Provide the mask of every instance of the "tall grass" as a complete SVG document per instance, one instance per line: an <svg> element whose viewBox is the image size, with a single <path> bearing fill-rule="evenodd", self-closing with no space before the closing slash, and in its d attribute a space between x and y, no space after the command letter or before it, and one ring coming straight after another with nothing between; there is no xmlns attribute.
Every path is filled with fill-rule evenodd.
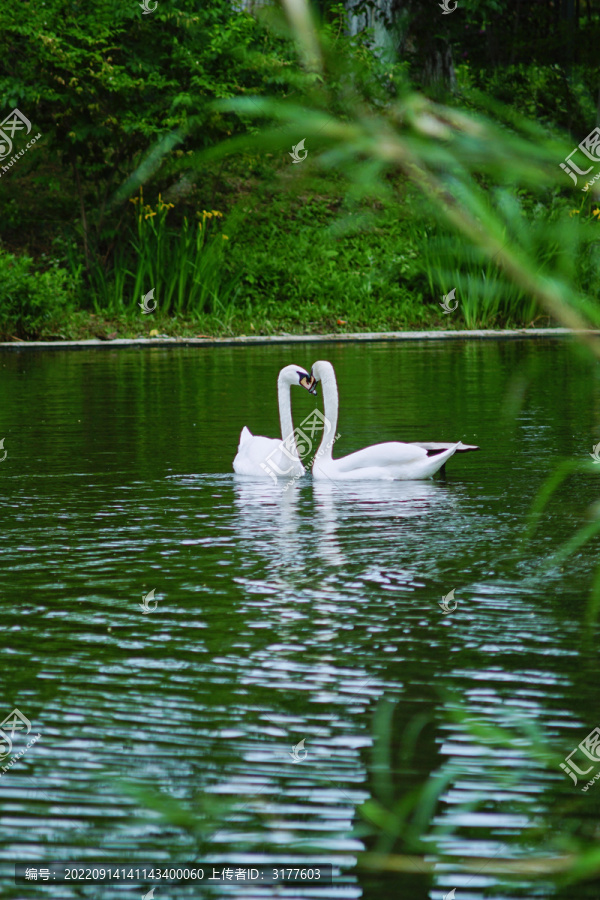
<svg viewBox="0 0 600 900"><path fill-rule="evenodd" d="M508 282L493 260L488 259L478 248L470 246L462 248L458 255L455 246L456 238L438 236L429 238L425 237L420 248L422 261L428 285L432 295L446 294L455 288L456 317L461 317L468 328L521 325L531 325L537 315L541 313L538 302L514 283Z"/></svg>
<svg viewBox="0 0 600 900"><path fill-rule="evenodd" d="M360 807L363 824L356 827L358 835L369 838L370 849L360 854L357 861L360 869L449 877L448 873L486 874L505 884L507 893L516 897L515 887L528 888L528 896L540 896L533 886L536 881L560 885L599 877L600 856L592 829L581 828L580 817L585 815L586 800L579 795L572 796L559 768L565 749L554 745L550 737L529 717L507 707L501 716L476 714L456 696L446 695L435 713L422 714L405 724L399 739L393 724L395 702L381 701L374 718L370 782L372 797ZM406 786L407 772L414 772L421 735L428 730L430 739L439 734L484 748L486 763L477 773L469 757L458 754L447 758L421 782L412 777L409 790ZM501 837L506 850L502 857L486 851L484 841L480 857L472 854L478 843L468 823L478 814L489 815L493 806L509 803L512 814L530 819L527 833L505 830ZM537 804L533 815L529 795L532 783L551 785L553 804ZM460 781L469 788L460 792L455 789Z"/></svg>
<svg viewBox="0 0 600 900"><path fill-rule="evenodd" d="M579 209L572 209L572 202L554 189L544 204L530 191L519 191L520 197L510 197L507 191L495 191L495 197L500 215L502 250L512 247L523 253L535 279L560 277L570 286L572 300L593 324L599 322L600 308L597 303L600 286L600 240L600 211L592 199L584 196ZM452 317L453 325L460 318L468 328L484 327L526 326L548 321L548 312L523 281L509 278L498 262L499 253L491 256L479 244L466 241L458 235L439 225L434 214L427 219L420 210L418 220L413 223L413 238L430 294L439 297L456 288L457 308Z"/></svg>
<svg viewBox="0 0 600 900"><path fill-rule="evenodd" d="M132 199L135 221L127 226L125 239L115 246L110 267L98 259L89 271L95 312L137 312L137 305L148 291L154 288L154 299L161 312L196 314L227 312L235 298L238 279L225 272L225 258L229 236L222 231L223 212L202 210L192 222L185 215L178 226L169 215L175 204L164 202L159 194L155 207L144 202L143 188L138 196Z"/></svg>
<svg viewBox="0 0 600 900"><path fill-rule="evenodd" d="M372 745L368 782L371 797L358 808L359 818L341 830L344 837L365 848L357 850L354 864L347 850L326 849L326 861L363 872L373 871L419 875L423 886L434 878L447 879L450 874L484 874L507 886L535 889L541 884L575 883L600 876L600 852L591 830L580 828L580 817L584 815L586 799L577 794L573 799L559 766L566 750L553 745L549 737L529 718L508 707L500 718L475 713L457 697L443 694L437 708L403 723L399 738L395 723L396 701L381 700L371 726ZM135 778L115 781L119 791L133 799L144 818L178 830L197 846L198 855L214 852L216 836L239 823L242 810L256 818L252 828L237 829L237 849L252 854L264 851L264 829L258 791L237 801L234 797L202 790L186 802ZM473 814L490 815L490 807L507 802L509 796L511 813L530 819L528 830L500 830L506 853L502 857L490 852L483 840L480 855L472 854L479 844L466 823ZM419 748L437 736L450 734L465 743L485 747L486 766L474 774L471 757L452 756L423 778L417 776ZM312 852L323 857L323 837L307 834L300 822L288 828L286 850L290 862ZM537 804L532 812L530 795L532 784L549 784L562 816L552 806ZM460 781L469 788L462 800L450 794ZM115 783L114 774L98 772L96 778ZM276 743L272 751L277 755L281 749Z"/></svg>

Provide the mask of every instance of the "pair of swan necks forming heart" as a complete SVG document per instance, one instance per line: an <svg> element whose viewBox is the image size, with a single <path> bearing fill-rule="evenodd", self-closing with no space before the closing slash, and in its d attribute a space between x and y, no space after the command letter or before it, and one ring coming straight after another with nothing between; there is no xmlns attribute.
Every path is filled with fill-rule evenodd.
<svg viewBox="0 0 600 900"><path fill-rule="evenodd" d="M339 408L339 395L333 366L328 361L318 361L313 365L311 375L300 367L290 365L281 370L278 379L278 397L282 440L252 435L246 427L242 429L238 451L233 464L234 471L238 474L264 478L299 477L306 471L299 457L292 417L290 387L298 383L313 394L315 382L320 382L323 391L324 407L323 433L320 445L314 456L312 470L313 478L337 481L362 480L419 480L432 477L456 451L479 450L477 446L460 443L428 442L386 442L370 446L338 459L332 459L332 448L336 436Z"/></svg>

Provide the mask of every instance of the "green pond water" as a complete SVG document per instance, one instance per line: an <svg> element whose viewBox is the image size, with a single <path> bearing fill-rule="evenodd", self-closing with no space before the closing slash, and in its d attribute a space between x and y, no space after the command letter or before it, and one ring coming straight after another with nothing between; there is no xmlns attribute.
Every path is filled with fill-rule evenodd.
<svg viewBox="0 0 600 900"><path fill-rule="evenodd" d="M0 433L7 456L0 464L0 720L17 708L33 727L14 733L14 755L38 732L41 736L0 778L0 878L3 898L141 898L152 885L13 885L14 862L65 860L148 862L162 867L200 861L250 865L336 863L334 886L157 885L156 900L199 897L441 899L454 888L456 900L523 897L599 898L598 881L558 889L546 878L503 879L491 863L549 855L552 839L598 841L600 782L584 793L558 765L599 724L597 629L582 624L599 545L588 545L560 566L540 571L541 564L583 524L597 492L592 476L574 476L555 496L525 552L516 553L530 506L549 472L565 457L586 458L600 438L600 379L565 341L433 342L4 353L0 358ZM255 433L277 437L276 376L289 362L308 368L319 357L335 364L341 398L336 457L383 440L464 440L483 449L449 460L446 478L404 483L313 483L309 475L284 492L281 485L234 477L232 463L243 424ZM432 872L373 874L356 867L362 849L413 853L389 822L378 828L374 805L358 810L368 800L392 806L431 777L446 778L417 856L435 861L433 833L445 859ZM505 747L465 726L464 716L513 735ZM556 760L546 763L535 756L527 725L535 723ZM296 424L323 400L292 389ZM439 603L453 589L456 608L446 616ZM140 602L153 590L157 609L145 615ZM479 859L475 872L461 873L458 860ZM412 816L430 816L424 798Z"/></svg>

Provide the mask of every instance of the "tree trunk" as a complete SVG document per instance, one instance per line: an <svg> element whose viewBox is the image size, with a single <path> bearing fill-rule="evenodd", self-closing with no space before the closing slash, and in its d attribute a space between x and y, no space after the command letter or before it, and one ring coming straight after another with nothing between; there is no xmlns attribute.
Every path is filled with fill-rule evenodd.
<svg viewBox="0 0 600 900"><path fill-rule="evenodd" d="M443 30L443 19L441 11L425 5L417 0L375 0L367 6L359 0L345 0L346 8L350 14L349 23L350 34L354 35L366 28L373 28L375 49L409 61L413 78L424 86L434 86L451 91L457 86L450 42L438 31ZM432 16L439 15L439 28L432 27Z"/></svg>
<svg viewBox="0 0 600 900"><path fill-rule="evenodd" d="M373 50L380 55L388 55L392 59L403 58L410 63L413 79L424 86L434 86L451 91L457 86L450 42L438 32L444 28L442 12L435 5L431 7L420 0L373 0L367 3L362 0L344 0L345 8L349 14L348 31L352 37L366 29L373 29ZM268 5L274 0L234 0L237 7L253 12L262 6Z"/></svg>
<svg viewBox="0 0 600 900"><path fill-rule="evenodd" d="M253 14L258 8L263 7L270 4L271 0L236 0L235 5L238 9L245 10Z"/></svg>

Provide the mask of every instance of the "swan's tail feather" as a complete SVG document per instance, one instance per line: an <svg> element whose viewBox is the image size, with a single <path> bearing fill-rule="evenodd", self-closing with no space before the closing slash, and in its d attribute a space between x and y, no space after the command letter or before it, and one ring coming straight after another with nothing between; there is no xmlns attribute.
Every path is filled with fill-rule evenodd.
<svg viewBox="0 0 600 900"><path fill-rule="evenodd" d="M455 451L459 452L476 451L480 450L480 447L476 445L472 445L464 444L459 441Z"/></svg>
<svg viewBox="0 0 600 900"><path fill-rule="evenodd" d="M411 442L413 445L421 447L426 450L429 457L436 455L455 446L456 452L462 452L480 450L479 446L463 444L460 440L457 444L440 442Z"/></svg>
<svg viewBox="0 0 600 900"><path fill-rule="evenodd" d="M430 450L427 450L427 457L424 464L421 477L430 477L445 466L446 461L451 458L460 447L460 442L448 445L445 449L435 449L433 456Z"/></svg>
<svg viewBox="0 0 600 900"><path fill-rule="evenodd" d="M239 452L242 448L253 436L249 429L245 425L241 431L239 443L238 450Z"/></svg>

